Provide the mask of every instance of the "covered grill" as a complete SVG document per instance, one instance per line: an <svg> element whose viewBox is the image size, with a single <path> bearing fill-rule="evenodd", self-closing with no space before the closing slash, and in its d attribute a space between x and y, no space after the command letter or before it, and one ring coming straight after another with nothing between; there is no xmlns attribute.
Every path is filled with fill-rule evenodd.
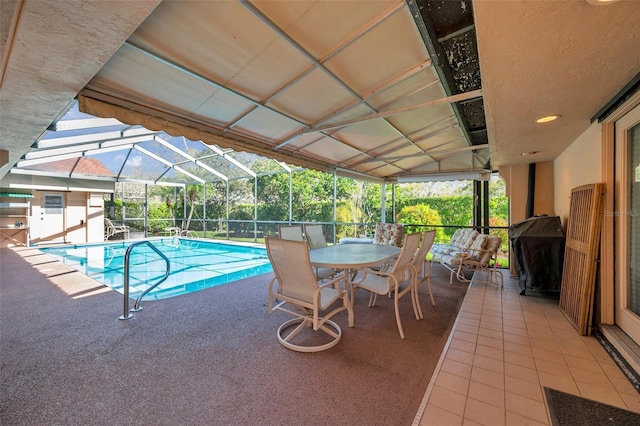
<svg viewBox="0 0 640 426"><path fill-rule="evenodd" d="M538 291L559 292L561 286L565 244L565 234L559 217L540 216L531 218L509 226L509 236L514 256L514 263L518 278L518 286L521 294L525 294L527 290Z"/></svg>

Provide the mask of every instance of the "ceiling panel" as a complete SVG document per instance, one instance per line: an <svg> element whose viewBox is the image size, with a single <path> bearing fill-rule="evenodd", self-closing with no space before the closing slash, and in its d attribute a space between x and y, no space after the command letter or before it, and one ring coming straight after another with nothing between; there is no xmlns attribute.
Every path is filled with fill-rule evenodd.
<svg viewBox="0 0 640 426"><path fill-rule="evenodd" d="M286 114L308 123L313 123L355 99L353 95L343 86L324 72L318 69L314 69L279 93L268 103Z"/></svg>
<svg viewBox="0 0 640 426"><path fill-rule="evenodd" d="M416 65L425 62L428 58L428 54L421 40L410 15L406 9L400 9L347 46L333 57L325 62L326 66L330 70L356 93L362 95L370 92L372 88L378 87Z"/></svg>
<svg viewBox="0 0 640 426"><path fill-rule="evenodd" d="M449 149L469 146L465 142L464 135L457 125L453 126L439 126L439 130L430 129L430 131L421 137L416 137L417 144L423 151L440 150Z"/></svg>
<svg viewBox="0 0 640 426"><path fill-rule="evenodd" d="M126 96L135 102L166 110L181 110L189 114L194 111L219 89L207 82L159 60L153 56L144 54L141 50L125 44L119 50L105 65L97 76L92 79L90 85L99 91L122 97ZM249 104L244 102L244 109L248 109ZM163 83L162 88L158 87L159 82ZM236 110L234 116L240 113Z"/></svg>
<svg viewBox="0 0 640 426"><path fill-rule="evenodd" d="M347 168L389 181L434 160L423 150L442 146L459 148L469 146L460 116L451 102L479 97L479 92L453 98L436 66L413 2L399 0L363 1L234 1L214 2L165 0L158 5L119 46L78 95L80 110L97 116L115 118L126 125L142 125L147 128L240 151L253 152L289 163L326 171ZM158 140L126 149L108 145L127 159L122 175L145 180L162 173L162 181L174 177L185 183L203 171L177 151L157 144ZM86 145L69 154L65 148L57 156L94 155L92 146ZM152 158L141 167L132 166L146 157ZM110 141L97 143L102 154ZM27 161L31 155L47 155L44 150L24 156Z"/></svg>
<svg viewBox="0 0 640 426"><path fill-rule="evenodd" d="M237 123L234 128L241 131L246 134L251 134L269 141L276 141L281 139L302 129L302 125L298 122L290 118L266 109L259 108L254 110Z"/></svg>
<svg viewBox="0 0 640 426"><path fill-rule="evenodd" d="M361 155L361 151L337 140L329 137L322 137L307 145L298 151L301 154L308 154L318 158L325 157L327 152L331 152L332 157L335 158L336 166L344 165L350 161L355 156Z"/></svg>
<svg viewBox="0 0 640 426"><path fill-rule="evenodd" d="M306 51L321 62L337 52L347 43L375 24L396 11L405 8L402 1L370 1L366 0L346 1L288 1L284 4L270 0L249 2L248 7L257 9L303 46Z"/></svg>
<svg viewBox="0 0 640 426"><path fill-rule="evenodd" d="M308 61L239 2L230 1L212 2L208 1L180 2L169 1L162 3L138 29L128 41L141 49L211 80L227 86L256 100L264 99L271 94L274 88L282 87L293 75L298 74L309 65Z"/></svg>

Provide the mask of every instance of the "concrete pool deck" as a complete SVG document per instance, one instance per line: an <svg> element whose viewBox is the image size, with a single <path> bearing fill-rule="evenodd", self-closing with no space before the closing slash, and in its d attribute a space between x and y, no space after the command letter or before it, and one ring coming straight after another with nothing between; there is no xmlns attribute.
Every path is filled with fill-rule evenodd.
<svg viewBox="0 0 640 426"><path fill-rule="evenodd" d="M32 248L0 249L2 392L0 420L3 424L201 424L234 412L224 424L251 424L251 413L233 406L249 397L251 384L240 379L239 371L268 369L269 375L252 379L276 389L283 385L280 365L246 365L240 355L234 360L237 366L218 372L215 362L228 356L223 340L239 346L248 336L255 343L245 350L255 351L264 346L274 346L274 331L283 318L265 314L266 292L248 306L242 298L222 298L219 291L143 304L144 310L125 322L116 319L121 314L122 296ZM578 336L552 300L519 295L514 280L505 279L505 289L473 284L468 291L426 393L422 389L406 396L424 401L416 412L408 414L420 425L515 424L550 425L543 389L549 387L640 413L640 395L594 338ZM260 311L260 326L269 328L268 334L242 328L242 324L228 324L215 306L221 302L229 312ZM237 381L235 395L216 394L216 381ZM284 408L272 405L278 391L263 395L264 412L276 414ZM307 363L314 359L293 354L293 359ZM179 369L170 368L177 359L182 363ZM400 420L385 424L411 424ZM266 278L255 285L266 285ZM291 355L285 350L283 361ZM268 415L262 424L270 424Z"/></svg>

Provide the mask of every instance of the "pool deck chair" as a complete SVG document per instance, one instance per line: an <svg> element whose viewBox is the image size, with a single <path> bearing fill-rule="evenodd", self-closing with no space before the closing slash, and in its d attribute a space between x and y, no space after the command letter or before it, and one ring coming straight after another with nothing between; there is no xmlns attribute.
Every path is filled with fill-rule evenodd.
<svg viewBox="0 0 640 426"><path fill-rule="evenodd" d="M281 225L279 229L280 238L282 239L294 241L305 241L303 233L303 229L301 225ZM331 278L336 275L335 270L328 268L314 268L316 275L318 281L320 281ZM310 245L308 248L311 249Z"/></svg>
<svg viewBox="0 0 640 426"><path fill-rule="evenodd" d="M267 237L266 242L267 253L276 276L269 283L268 312L281 311L295 317L283 323L277 330L278 341L285 347L291 350L301 352L318 352L334 347L342 338L342 329L329 318L344 310L348 311L349 326L353 327L353 312L348 295L348 290L344 288L344 273L329 282L319 284L311 265L307 243L303 242Z"/></svg>
<svg viewBox="0 0 640 426"><path fill-rule="evenodd" d="M114 235L122 233L124 239L129 239L129 227L124 225L114 225L109 218L105 217L104 220L105 230L104 235L104 239L107 240Z"/></svg>
<svg viewBox="0 0 640 426"><path fill-rule="evenodd" d="M181 230L180 232L180 236L190 238L198 238L198 234L194 231L188 230Z"/></svg>
<svg viewBox="0 0 640 426"><path fill-rule="evenodd" d="M356 289L361 288L370 291L370 296L369 307L374 307L376 302L376 295L393 295L395 315L400 336L404 340L404 332L402 327L399 309L399 299L406 294L410 294L412 302L414 313L417 320L421 319L419 313L417 303L415 296L415 282L413 270L410 266L412 260L418 249L421 233L414 233L406 236L404 244L400 253L396 261L388 271L380 271L369 269L364 269L360 271L364 275L357 281L352 282L352 286ZM400 286L405 283L404 289Z"/></svg>

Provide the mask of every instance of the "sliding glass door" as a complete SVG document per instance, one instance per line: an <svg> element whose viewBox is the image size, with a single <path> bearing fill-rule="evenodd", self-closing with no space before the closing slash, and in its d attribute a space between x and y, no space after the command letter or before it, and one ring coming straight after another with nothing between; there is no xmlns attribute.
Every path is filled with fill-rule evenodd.
<svg viewBox="0 0 640 426"><path fill-rule="evenodd" d="M616 299L615 315L618 326L637 343L640 343L640 105L616 122L616 209L615 213L616 233L616 281L615 285Z"/></svg>

